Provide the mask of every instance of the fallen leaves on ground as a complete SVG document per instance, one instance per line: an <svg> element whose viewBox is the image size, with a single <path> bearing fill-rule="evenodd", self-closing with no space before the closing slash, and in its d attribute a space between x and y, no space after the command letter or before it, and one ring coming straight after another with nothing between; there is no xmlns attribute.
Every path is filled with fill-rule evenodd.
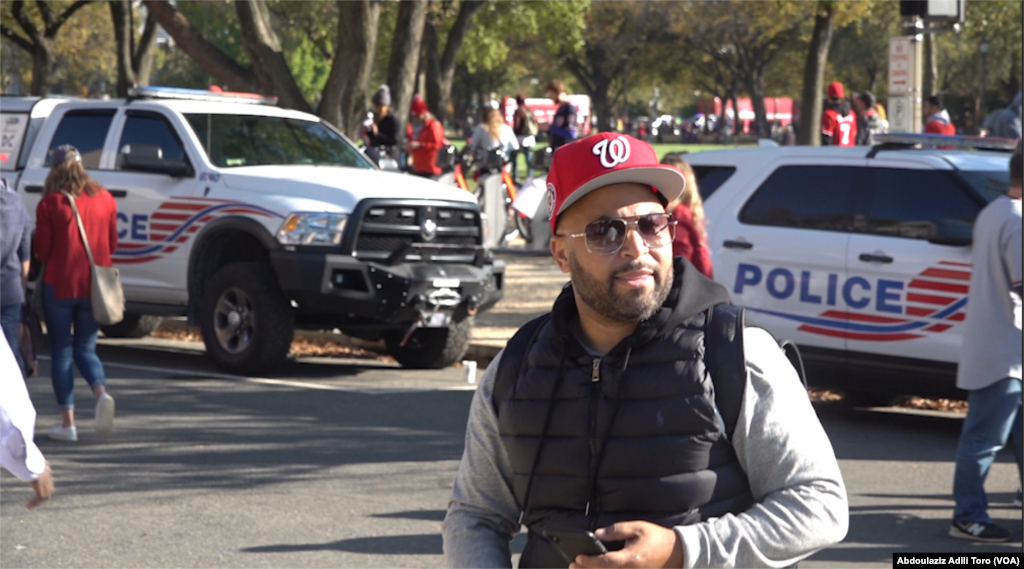
<svg viewBox="0 0 1024 569"><path fill-rule="evenodd" d="M289 356L294 357L332 357L374 360L385 362L392 362L396 361L390 356L362 348L345 345L326 337L321 338L298 336L293 340ZM180 341L202 342L202 335L199 328L188 327L186 328L160 328L153 332L152 336L157 338Z"/></svg>
<svg viewBox="0 0 1024 569"><path fill-rule="evenodd" d="M940 399L927 399L919 397L912 397L899 406L904 407L918 409L934 410L946 412L962 413L966 413L968 409L968 401L939 398Z"/></svg>

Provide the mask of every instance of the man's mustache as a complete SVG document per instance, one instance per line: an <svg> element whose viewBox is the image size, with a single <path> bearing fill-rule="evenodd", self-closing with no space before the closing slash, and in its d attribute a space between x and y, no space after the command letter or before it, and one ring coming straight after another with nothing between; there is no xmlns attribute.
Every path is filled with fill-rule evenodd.
<svg viewBox="0 0 1024 569"><path fill-rule="evenodd" d="M652 272L656 279L659 277L658 266L654 264L643 263L637 260L633 260L618 268L612 273L612 277L614 278L622 274L646 269Z"/></svg>

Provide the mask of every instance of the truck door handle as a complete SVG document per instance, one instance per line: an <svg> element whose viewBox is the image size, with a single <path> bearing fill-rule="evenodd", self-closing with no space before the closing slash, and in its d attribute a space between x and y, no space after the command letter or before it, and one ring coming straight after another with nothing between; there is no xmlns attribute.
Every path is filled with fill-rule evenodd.
<svg viewBox="0 0 1024 569"><path fill-rule="evenodd" d="M127 190L112 189L108 189L109 193L115 198L123 198L127 196Z"/></svg>
<svg viewBox="0 0 1024 569"><path fill-rule="evenodd" d="M727 240L723 242L723 246L727 248L734 249L748 250L753 248L753 244L748 242L742 241L731 240Z"/></svg>
<svg viewBox="0 0 1024 569"><path fill-rule="evenodd" d="M30 186L26 185L23 190L27 193L42 193L43 189L43 186L36 186L34 185Z"/></svg>
<svg viewBox="0 0 1024 569"><path fill-rule="evenodd" d="M876 262L888 264L893 262L893 258L888 256L864 253L859 255L859 260L863 262Z"/></svg>

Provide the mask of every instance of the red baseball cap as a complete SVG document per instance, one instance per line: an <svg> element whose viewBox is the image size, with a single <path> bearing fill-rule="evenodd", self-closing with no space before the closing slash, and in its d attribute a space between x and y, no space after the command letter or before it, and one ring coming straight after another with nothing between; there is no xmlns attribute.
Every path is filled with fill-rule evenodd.
<svg viewBox="0 0 1024 569"><path fill-rule="evenodd" d="M841 82L834 82L829 85L827 90L827 94L829 98L843 98L844 94L844 88Z"/></svg>
<svg viewBox="0 0 1024 569"><path fill-rule="evenodd" d="M552 233L554 234L558 216L574 203L590 192L605 186L620 183L637 183L650 186L653 190L661 194L668 203L676 199L682 194L686 180L677 169L659 163L654 149L647 143L627 135L610 132L587 137L558 148L554 154L547 179L548 205Z"/></svg>

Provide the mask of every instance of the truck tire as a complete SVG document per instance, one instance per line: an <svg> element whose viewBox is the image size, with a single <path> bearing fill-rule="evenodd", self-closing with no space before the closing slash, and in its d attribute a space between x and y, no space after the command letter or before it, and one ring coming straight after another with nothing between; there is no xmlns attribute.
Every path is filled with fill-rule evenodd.
<svg viewBox="0 0 1024 569"><path fill-rule="evenodd" d="M144 315L138 314L126 313L123 320L119 323L107 326L102 326L101 330L106 337L111 338L142 338L148 336L158 327L162 320L159 316Z"/></svg>
<svg viewBox="0 0 1024 569"><path fill-rule="evenodd" d="M404 368L415 369L440 369L445 368L461 360L468 350L473 319L469 317L459 322L453 322L449 328L420 328L415 331L404 346L399 346L407 330L396 331L385 335L385 343L389 352Z"/></svg>
<svg viewBox="0 0 1024 569"><path fill-rule="evenodd" d="M269 267L259 263L236 263L224 267L215 273L206 288L200 307L200 327L207 352L217 365L230 372L246 374L270 372L286 360L294 335L294 315L288 302L276 285L277 279Z"/></svg>

